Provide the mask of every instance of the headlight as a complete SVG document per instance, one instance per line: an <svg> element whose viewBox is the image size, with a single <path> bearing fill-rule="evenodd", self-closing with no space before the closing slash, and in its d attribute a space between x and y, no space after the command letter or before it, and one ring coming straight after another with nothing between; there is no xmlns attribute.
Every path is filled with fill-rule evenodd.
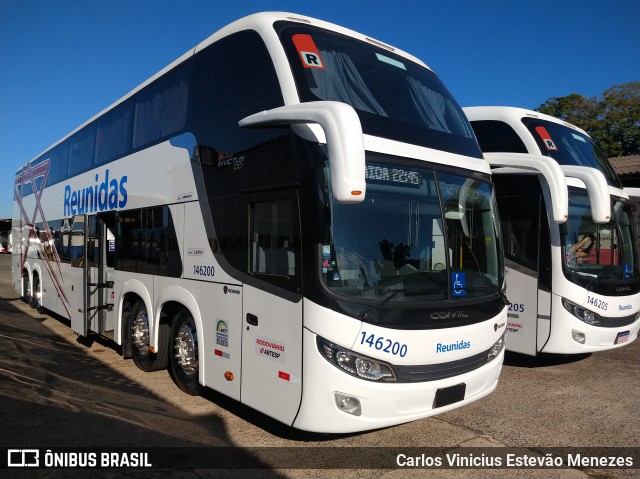
<svg viewBox="0 0 640 479"><path fill-rule="evenodd" d="M581 307L576 304L571 302L564 298L562 298L562 303L566 310L576 317L582 321L587 324L596 326L601 324L601 320L598 314L586 309Z"/></svg>
<svg viewBox="0 0 640 479"><path fill-rule="evenodd" d="M391 365L384 362L361 355L342 347L336 345L320 337L317 337L317 345L322 356L335 366L344 371L356 377L372 381L393 382L397 381L396 375Z"/></svg>
<svg viewBox="0 0 640 479"><path fill-rule="evenodd" d="M503 333L501 337L496 342L488 352L487 355L487 363L491 361L497 357L500 353L504 347L505 343L505 333Z"/></svg>

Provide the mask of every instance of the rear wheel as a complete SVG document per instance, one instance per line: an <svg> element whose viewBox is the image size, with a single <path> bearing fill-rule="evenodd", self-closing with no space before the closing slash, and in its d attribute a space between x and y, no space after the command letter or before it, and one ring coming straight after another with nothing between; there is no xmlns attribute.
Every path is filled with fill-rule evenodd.
<svg viewBox="0 0 640 479"><path fill-rule="evenodd" d="M31 294L32 295L30 303L31 307L36 308L40 308L42 305L42 295L41 286L38 274L34 272L33 277L33 286Z"/></svg>
<svg viewBox="0 0 640 479"><path fill-rule="evenodd" d="M144 371L155 371L163 369L167 367L168 358L167 349L167 341L169 326L166 324L159 324L159 345L157 354L150 351L150 337L149 320L145 304L141 301L137 301L133 306L128 320L132 350L132 357L137 367Z"/></svg>
<svg viewBox="0 0 640 479"><path fill-rule="evenodd" d="M198 395L203 391L199 381L198 338L195 323L190 313L186 311L182 311L176 316L171 330L169 350L170 350L170 369L172 378L178 387L188 394L193 395Z"/></svg>
<svg viewBox="0 0 640 479"><path fill-rule="evenodd" d="M31 285L28 272L25 270L22 274L22 300L27 303L30 303L32 299L32 294Z"/></svg>

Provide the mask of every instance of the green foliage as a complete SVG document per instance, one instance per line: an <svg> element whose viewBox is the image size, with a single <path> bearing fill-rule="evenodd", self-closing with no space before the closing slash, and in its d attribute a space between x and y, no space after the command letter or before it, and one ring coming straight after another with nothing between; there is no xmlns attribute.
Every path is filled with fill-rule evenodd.
<svg viewBox="0 0 640 479"><path fill-rule="evenodd" d="M586 130L607 157L634 155L640 154L640 82L631 82L625 84L613 86L605 91L601 98L587 98L579 94L574 93L564 97L553 97L534 110L556 117Z"/></svg>

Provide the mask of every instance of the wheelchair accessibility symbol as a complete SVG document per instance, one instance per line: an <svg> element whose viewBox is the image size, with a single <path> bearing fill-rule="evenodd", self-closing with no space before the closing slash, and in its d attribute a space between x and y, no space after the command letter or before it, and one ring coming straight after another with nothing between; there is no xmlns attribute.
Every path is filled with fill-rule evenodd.
<svg viewBox="0 0 640 479"><path fill-rule="evenodd" d="M455 273L455 271L452 275L452 292L454 297L459 297L466 296L466 278L465 273Z"/></svg>

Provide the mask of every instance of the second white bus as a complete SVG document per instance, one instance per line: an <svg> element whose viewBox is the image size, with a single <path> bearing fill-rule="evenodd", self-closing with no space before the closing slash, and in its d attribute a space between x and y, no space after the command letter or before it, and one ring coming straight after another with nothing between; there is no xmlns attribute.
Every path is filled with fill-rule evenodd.
<svg viewBox="0 0 640 479"><path fill-rule="evenodd" d="M543 353L572 354L594 352L627 345L636 339L640 325L640 276L633 218L627 195L612 167L586 132L570 124L537 112L512 107L464 107L486 158L500 157L507 152L543 157L560 165L568 185L569 213L566 222L556 222L551 218L553 203L548 193L548 185L542 177L522 169L506 168L504 162L493 169L505 247L505 259L508 297L510 302L506 350L532 355Z"/></svg>

